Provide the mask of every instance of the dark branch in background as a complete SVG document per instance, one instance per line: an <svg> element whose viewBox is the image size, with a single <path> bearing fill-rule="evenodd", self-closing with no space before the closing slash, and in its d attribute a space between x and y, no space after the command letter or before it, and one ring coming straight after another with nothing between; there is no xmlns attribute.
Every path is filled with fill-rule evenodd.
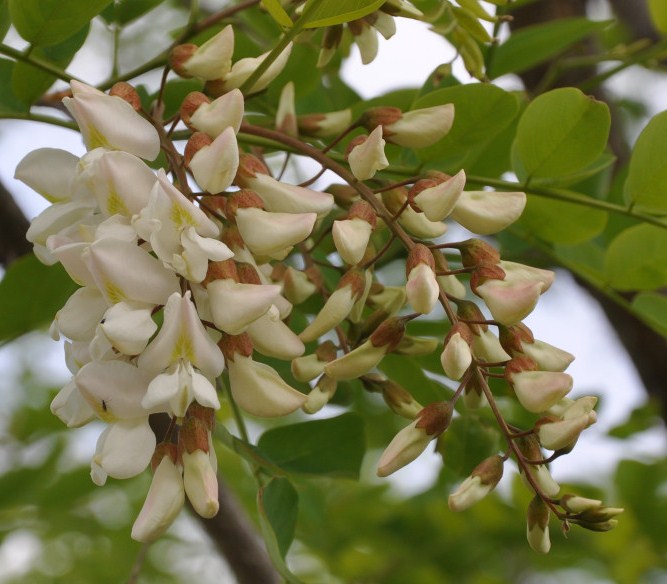
<svg viewBox="0 0 667 584"><path fill-rule="evenodd" d="M22 211L18 206L11 194L6 188L2 182L0 182L0 265L6 268L15 260L25 254L29 253L32 248L31 244L25 238L29 223Z"/></svg>
<svg viewBox="0 0 667 584"><path fill-rule="evenodd" d="M667 358L667 340L594 288L579 280L579 284L599 303L622 344L633 362L648 394L660 402L663 416L667 421ZM511 25L515 29L560 18L586 15L586 0L540 0L512 12L515 18ZM632 36L632 40L643 38L654 40L659 38L651 22L645 0L610 0L611 5ZM623 121L604 94L604 90L599 90L594 97L609 103L612 115L610 146L617 158L617 167L624 167L628 162L629 148L623 133ZM576 86L596 72L593 68L581 68L568 71L565 75L556 78L549 89L564 86ZM520 75L528 92L532 93L540 84L549 67L548 63ZM595 47L590 43L576 45L573 54L581 54L582 50L594 51Z"/></svg>

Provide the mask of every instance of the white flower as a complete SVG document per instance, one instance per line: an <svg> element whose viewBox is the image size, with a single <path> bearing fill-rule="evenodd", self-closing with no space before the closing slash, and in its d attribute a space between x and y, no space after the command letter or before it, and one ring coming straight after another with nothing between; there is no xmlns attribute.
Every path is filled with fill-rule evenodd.
<svg viewBox="0 0 667 584"><path fill-rule="evenodd" d="M530 412L539 413L547 410L572 390L573 381L570 375L560 372L536 371L522 371L511 375L511 384L521 405Z"/></svg>
<svg viewBox="0 0 667 584"><path fill-rule="evenodd" d="M224 92L229 91L235 88L239 88L249 79L251 75L269 55L269 51L255 58L244 58L234 63L229 72L224 76L222 86ZM281 73L287 63L293 45L290 42L281 53L247 91L246 94L252 94L263 90Z"/></svg>
<svg viewBox="0 0 667 584"><path fill-rule="evenodd" d="M231 185L237 171L239 163L239 153L234 128L228 127L223 131L208 145L203 145L191 158L188 165L193 174L195 179L202 189L212 194L221 193Z"/></svg>
<svg viewBox="0 0 667 584"><path fill-rule="evenodd" d="M170 64L179 75L186 77L198 77L205 80L216 80L225 76L231 70L231 62L234 49L234 34L232 26L228 25L218 33L199 47L189 44L176 46L170 56Z"/></svg>
<svg viewBox="0 0 667 584"><path fill-rule="evenodd" d="M199 104L196 110L191 114L186 122L191 126L197 130L205 133L212 138L216 137L229 127L232 127L235 133L238 132L243 118L244 110L244 102L243 95L239 89L232 90L209 103L205 102Z"/></svg>
<svg viewBox="0 0 667 584"><path fill-rule="evenodd" d="M384 152L385 141L382 136L382 126L377 126L362 142L353 146L347 157L353 175L360 181L366 180L371 178L375 175L377 171L386 168L389 164Z"/></svg>
<svg viewBox="0 0 667 584"><path fill-rule="evenodd" d="M463 191L458 199L451 216L458 223L474 233L482 235L490 235L500 231L516 221L522 213L526 203L526 195L522 192L469 191Z"/></svg>
<svg viewBox="0 0 667 584"><path fill-rule="evenodd" d="M454 104L447 104L414 110L405 113L395 122L385 125L385 133L388 141L407 148L423 148L434 144L448 133L454 123Z"/></svg>
<svg viewBox="0 0 667 584"><path fill-rule="evenodd" d="M306 349L303 342L280 318L280 314L274 305L263 315L248 325L247 332L251 339L255 350L266 356L284 360L292 360L302 355Z"/></svg>
<svg viewBox="0 0 667 584"><path fill-rule="evenodd" d="M373 228L371 224L359 217L354 218L334 221L332 229L333 238L336 249L341 257L347 264L354 265L358 264L362 259L366 250Z"/></svg>
<svg viewBox="0 0 667 584"><path fill-rule="evenodd" d="M160 149L160 141L157 131L150 122L137 113L129 103L119 97L107 95L91 87L76 81L70 82L73 98L63 97L63 103L77 122L88 150L100 147L128 152L146 160L153 160L158 156Z"/></svg>
<svg viewBox="0 0 667 584"><path fill-rule="evenodd" d="M435 222L444 220L450 215L457 203L465 185L466 177L465 173L462 169L457 174L442 182L436 185L422 190L414 197L414 201L428 219Z"/></svg>
<svg viewBox="0 0 667 584"><path fill-rule="evenodd" d="M191 453L186 451L182 452L183 468L183 480L186 494L196 512L204 518L210 518L216 515L219 509L218 494L218 485L216 473L212 466L209 454L202 450L198 449Z"/></svg>
<svg viewBox="0 0 667 584"><path fill-rule="evenodd" d="M440 291L433 268L426 263L420 262L409 271L406 287L407 299L414 311L423 314L429 314L433 309L437 303Z"/></svg>
<svg viewBox="0 0 667 584"><path fill-rule="evenodd" d="M78 157L64 150L52 148L41 148L31 152L24 157L16 168L14 177L23 182L50 202L62 202L70 199L72 194L72 183L74 179L79 161Z"/></svg>

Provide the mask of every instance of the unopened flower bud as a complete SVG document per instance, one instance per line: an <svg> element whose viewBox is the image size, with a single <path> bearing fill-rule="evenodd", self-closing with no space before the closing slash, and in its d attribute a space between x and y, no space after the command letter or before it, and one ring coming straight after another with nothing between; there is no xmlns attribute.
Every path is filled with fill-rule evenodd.
<svg viewBox="0 0 667 584"><path fill-rule="evenodd" d="M486 242L478 238L472 238L459 243L455 246L459 251L461 255L461 261L464 267L475 267L482 264L487 264L491 265L496 264L500 261L500 252L495 248Z"/></svg>
<svg viewBox="0 0 667 584"><path fill-rule="evenodd" d="M347 159L353 174L360 181L367 180L373 177L377 171L386 168L389 164L384 152L385 141L382 137L382 127L378 126L367 136L357 136L349 145L347 151Z"/></svg>
<svg viewBox="0 0 667 584"><path fill-rule="evenodd" d="M208 453L199 449L191 453L186 451L182 453L184 475L183 476L185 491L194 509L201 517L208 518L214 517L217 513L219 508L218 495L218 485L216 473L212 467Z"/></svg>
<svg viewBox="0 0 667 584"><path fill-rule="evenodd" d="M337 25L326 27L322 39L322 43L318 59L317 66L319 68L326 66L328 64L335 53L342 39L343 31L343 25Z"/></svg>
<svg viewBox="0 0 667 584"><path fill-rule="evenodd" d="M538 441L535 435L530 435L519 437L516 442L526 460L530 462L527 465L527 469L533 480L544 494L553 498L557 496L560 490L560 486L552 477L547 464L535 464L535 462L544 458ZM530 481L524 474L524 469L520 466L521 477L523 481L529 489L534 490Z"/></svg>
<svg viewBox="0 0 667 584"><path fill-rule="evenodd" d="M423 148L433 145L445 136L451 129L454 119L454 104L446 104L404 112L400 119L392 123L384 125L386 141L408 148Z"/></svg>
<svg viewBox="0 0 667 584"><path fill-rule="evenodd" d="M385 477L400 469L414 460L422 453L431 441L439 436L446 430L450 423L453 411L452 405L448 402L436 402L426 406L412 423L397 434L384 451L378 463L377 476Z"/></svg>
<svg viewBox="0 0 667 584"><path fill-rule="evenodd" d="M351 265L357 265L364 256L371 234L377 223L377 217L371 206L365 201L356 201L350 208L346 219L334 221L332 232L334 243L342 260Z"/></svg>
<svg viewBox="0 0 667 584"><path fill-rule="evenodd" d="M440 181L433 178L418 180L410 190L409 197L425 215L431 221L441 221L450 215L465 185L466 178L465 173L462 169L461 171L452 177L445 175Z"/></svg>
<svg viewBox="0 0 667 584"><path fill-rule="evenodd" d="M421 19L425 15L411 3L407 0L387 0L380 9L393 16L401 16L410 18Z"/></svg>
<svg viewBox="0 0 667 584"><path fill-rule="evenodd" d="M462 299L466 297L467 293L466 287L463 284L454 274L446 274L442 275L438 275L436 278L439 285L444 292L456 298ZM449 271L449 265L443 253L439 250L432 250L436 268L436 273Z"/></svg>
<svg viewBox="0 0 667 584"><path fill-rule="evenodd" d="M415 399L410 392L394 381L383 377L379 375L368 375L361 379L365 388L370 391L377 391L382 393L385 402L392 411L396 414L411 420L414 420L424 408Z"/></svg>
<svg viewBox="0 0 667 584"><path fill-rule="evenodd" d="M314 414L323 408L330 400L333 396L337 388L337 381L331 378L326 375L322 375L318 382L308 395L306 401L302 407L302 409L305 413Z"/></svg>
<svg viewBox="0 0 667 584"><path fill-rule="evenodd" d="M316 350L314 354L302 356L292 360L291 369L293 376L299 381L308 382L322 374L327 363L336 359L336 349L334 344L330 341L324 341Z"/></svg>
<svg viewBox="0 0 667 584"><path fill-rule="evenodd" d="M184 100L179 111L182 120L188 127L205 133L212 138L216 137L229 127L233 128L235 133L239 131L244 112L244 104L243 95L237 88L211 102L207 96L200 92L191 92Z"/></svg>
<svg viewBox="0 0 667 584"><path fill-rule="evenodd" d="M374 60L378 52L378 40L376 31L363 19L348 21L348 27L359 50L361 58L363 64L369 64Z"/></svg>
<svg viewBox="0 0 667 584"><path fill-rule="evenodd" d="M495 455L484 460L474 469L469 477L449 496L448 503L449 508L453 511L462 511L467 509L482 499L495 488L502 477L504 466L504 461L501 456Z"/></svg>
<svg viewBox="0 0 667 584"><path fill-rule="evenodd" d="M399 187L394 189L383 191L381 195L382 200L389 211L393 214L398 214L398 220L399 224L412 234L423 239L432 239L443 235L447 229L447 225L443 222L435 222L431 221L422 213L418 213L408 205L404 206L408 198L408 190L404 187Z"/></svg>
<svg viewBox="0 0 667 584"><path fill-rule="evenodd" d="M544 412L554 405L572 389L573 381L570 375L560 372L538 371L535 362L527 358L514 358L507 365L505 371L505 377L512 386L519 401L524 408L530 412L535 413Z"/></svg>
<svg viewBox="0 0 667 584"><path fill-rule="evenodd" d="M468 369L472 362L472 355L470 347L472 340L472 333L465 323L458 321L450 330L444 341L444 347L441 357L441 362L444 372L450 379L459 380Z"/></svg>
<svg viewBox="0 0 667 584"><path fill-rule="evenodd" d="M310 279L307 273L303 271L297 270L290 266L285 267L281 264L276 264L273 271L280 266L286 268L280 279L283 285L283 295L292 303L296 305L304 301L317 291L317 287Z"/></svg>
<svg viewBox="0 0 667 584"><path fill-rule="evenodd" d="M126 82L117 82L110 88L109 93L110 96L116 96L121 98L132 106L133 109L138 112L141 111L142 106L139 94L133 86Z"/></svg>
<svg viewBox="0 0 667 584"><path fill-rule="evenodd" d="M526 196L524 192L464 191L460 196L451 215L453 219L468 230L480 235L490 235L498 232L515 222L522 213L526 203Z"/></svg>
<svg viewBox="0 0 667 584"><path fill-rule="evenodd" d="M399 344L395 349L395 353L402 355L431 355L436 349L438 345L438 341L433 338L417 337L409 335L404 335Z"/></svg>
<svg viewBox="0 0 667 584"><path fill-rule="evenodd" d="M582 415L568 420L549 421L539 424L537 433L542 446L551 450L559 450L568 446L577 440L581 432L590 425L590 419L588 415Z"/></svg>
<svg viewBox="0 0 667 584"><path fill-rule="evenodd" d="M602 507L602 501L583 497L572 494L565 494L560 499L560 504L568 513L577 514L585 512L583 511L595 510Z"/></svg>
<svg viewBox="0 0 667 584"><path fill-rule="evenodd" d="M352 122L352 113L350 109L346 109L332 112L306 114L297 116L297 125L299 133L309 136L320 138L339 135L347 129Z"/></svg>
<svg viewBox="0 0 667 584"><path fill-rule="evenodd" d="M436 305L440 291L435 274L435 262L430 250L424 244L417 244L410 250L406 264L406 273L407 281L406 288L407 298L414 311L424 314L430 313Z"/></svg>
<svg viewBox="0 0 667 584"><path fill-rule="evenodd" d="M205 80L216 80L222 78L230 71L234 45L234 36L232 27L229 25L199 47L193 44L182 44L173 48L169 56L169 64L176 73L183 77L198 77Z"/></svg>
<svg viewBox="0 0 667 584"><path fill-rule="evenodd" d="M284 86L280 96L276 117L276 129L290 136L298 136L295 106L295 94L294 83L291 81Z"/></svg>
<svg viewBox="0 0 667 584"><path fill-rule="evenodd" d="M327 300L322 308L315 318L299 335L304 342L309 342L316 339L337 326L350 314L355 303L363 294L365 286L365 279L362 271L353 268L344 275L339 282L336 289Z"/></svg>
<svg viewBox="0 0 667 584"><path fill-rule="evenodd" d="M396 34L396 23L394 18L385 12L377 11L367 15L364 19L375 28L387 41Z"/></svg>
<svg viewBox="0 0 667 584"><path fill-rule="evenodd" d="M186 164L193 174L198 184L206 191L212 194L217 194L222 192L231 185L237 171L239 162L239 152L233 127L229 127L213 140L207 135L202 132L195 132L186 144L185 157Z"/></svg>
<svg viewBox="0 0 667 584"><path fill-rule="evenodd" d="M528 508L527 515L527 537L529 545L534 551L545 554L549 552L551 546L548 527L550 512L548 508L539 496L535 496L532 500Z"/></svg>

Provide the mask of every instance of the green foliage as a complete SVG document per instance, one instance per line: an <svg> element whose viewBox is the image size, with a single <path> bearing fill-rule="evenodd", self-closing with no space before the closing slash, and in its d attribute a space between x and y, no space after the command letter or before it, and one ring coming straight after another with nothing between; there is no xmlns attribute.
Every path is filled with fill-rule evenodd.
<svg viewBox="0 0 667 584"><path fill-rule="evenodd" d="M32 254L15 261L0 282L0 340L5 341L15 338L29 331L48 325L53 319L57 310L61 308L67 299L77 288L60 265L49 267L42 265ZM26 294L26 290L31 290L31 294Z"/></svg>
<svg viewBox="0 0 667 584"><path fill-rule="evenodd" d="M538 97L529 104L520 120L513 149L513 159L514 169L520 180L529 184L540 178L566 177L583 169L596 160L606 147L609 133L610 117L608 106L585 95L575 88L563 88L548 92Z"/></svg>
<svg viewBox="0 0 667 584"><path fill-rule="evenodd" d="M660 0L647 0L650 16L657 29L663 34L667 34L667 6Z"/></svg>
<svg viewBox="0 0 667 584"><path fill-rule="evenodd" d="M9 8L12 22L21 36L31 44L39 46L51 46L65 41L89 23L91 19L102 11L112 0L9 0Z"/></svg>
<svg viewBox="0 0 667 584"><path fill-rule="evenodd" d="M258 440L258 447L268 459L287 472L316 475L347 477L358 477L359 471L365 448L362 420L356 415L349 413L334 418L304 422L275 428L266 431Z"/></svg>
<svg viewBox="0 0 667 584"><path fill-rule="evenodd" d="M340 24L353 20L362 18L378 9L384 2L384 0L309 0L304 7L304 12L308 11L308 16L304 23L306 28L318 28ZM313 5L317 5L312 12L310 10Z"/></svg>

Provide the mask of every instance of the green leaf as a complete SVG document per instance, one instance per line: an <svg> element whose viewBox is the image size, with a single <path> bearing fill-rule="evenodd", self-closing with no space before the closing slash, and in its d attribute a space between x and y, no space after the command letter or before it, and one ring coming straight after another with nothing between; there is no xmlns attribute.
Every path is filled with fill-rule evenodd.
<svg viewBox="0 0 667 584"><path fill-rule="evenodd" d="M12 77L12 87L16 96L27 104L32 104L42 96L57 79L57 77L33 66L26 62L17 62ZM30 54L53 64L63 69L67 67L86 40L90 28L88 24L72 36L60 43L46 47L35 47Z"/></svg>
<svg viewBox="0 0 667 584"><path fill-rule="evenodd" d="M516 31L502 44L496 48L491 61L486 70L491 80L507 73L520 73L557 55L587 36L608 26L611 21L600 21L596 22L583 18L558 19L550 22L526 27Z"/></svg>
<svg viewBox="0 0 667 584"><path fill-rule="evenodd" d="M560 88L541 95L528 105L519 122L516 139L513 148L513 158L519 162L515 167L515 171L522 181L543 177L558 177L575 173L589 166L601 155L607 144L610 124L609 106L585 95L576 88Z"/></svg>
<svg viewBox="0 0 667 584"><path fill-rule="evenodd" d="M0 0L0 40L4 39L11 25L8 0Z"/></svg>
<svg viewBox="0 0 667 584"><path fill-rule="evenodd" d="M616 160L615 156L607 152L603 152L593 163L582 169L572 174L555 177L536 178L531 181L531 185L536 186L565 187L581 182L597 175L612 166Z"/></svg>
<svg viewBox="0 0 667 584"><path fill-rule="evenodd" d="M648 224L643 224L628 228L620 233L610 244L605 259L605 273L610 285L620 290L650 290L667 285L667 230Z"/></svg>
<svg viewBox="0 0 667 584"><path fill-rule="evenodd" d="M639 433L660 425L661 419L660 405L654 401L650 401L632 410L627 420L621 424L616 426L608 431L608 435L615 438L625 439Z"/></svg>
<svg viewBox="0 0 667 584"><path fill-rule="evenodd" d="M70 278L60 265L44 266L31 254L23 257L11 264L0 284L0 340L9 340L36 328L49 324L68 298L78 287Z"/></svg>
<svg viewBox="0 0 667 584"><path fill-rule="evenodd" d="M662 294L653 292L642 292L635 297L632 301L631 307L633 312L638 315L641 319L657 332L667 337L667 297Z"/></svg>
<svg viewBox="0 0 667 584"><path fill-rule="evenodd" d="M165 0L114 0L116 1L108 5L101 13L102 18L108 23L115 23L122 26L131 22L142 16L151 10L162 4Z"/></svg>
<svg viewBox="0 0 667 584"><path fill-rule="evenodd" d="M417 151L417 156L423 161L438 161L438 168L457 170L464 166L470 166L484 150L485 146L498 134L512 122L518 112L519 106L517 97L495 86L487 84L469 84L449 87L437 90L420 97L413 105L413 109L423 108L450 103L454 104L455 110L454 124L448 135L434 145Z"/></svg>
<svg viewBox="0 0 667 584"><path fill-rule="evenodd" d="M275 535L280 556L285 556L293 540L298 511L298 495L294 487L287 478L273 478L259 493L259 503Z"/></svg>
<svg viewBox="0 0 667 584"><path fill-rule="evenodd" d="M443 389L439 384L428 377L424 372L422 367L417 358L394 354L388 354L381 362L378 367L387 377L398 383L411 393L418 402L424 405L436 401L442 400L444 395Z"/></svg>
<svg viewBox="0 0 667 584"><path fill-rule="evenodd" d="M549 242L568 245L580 244L591 239L602 232L607 222L608 214L603 211L586 207L582 205L549 199L533 195L528 197L526 207L517 224L542 239Z"/></svg>
<svg viewBox="0 0 667 584"><path fill-rule="evenodd" d="M293 27L293 22L278 0L262 0L261 4L279 25L286 27Z"/></svg>
<svg viewBox="0 0 667 584"><path fill-rule="evenodd" d="M64 41L85 26L90 20L101 12L112 0L9 0L9 8L12 22L21 36L31 44L39 46L47 46L57 44Z"/></svg>
<svg viewBox="0 0 667 584"><path fill-rule="evenodd" d="M667 111L659 114L651 119L638 138L633 150L630 161L628 175L624 187L624 197L626 202L636 208L650 212L667 212L667 160L664 155L667 148Z"/></svg>
<svg viewBox="0 0 667 584"><path fill-rule="evenodd" d="M447 430L438 441L438 450L443 456L445 466L459 476L467 476L481 461L497 452L500 441L500 435L497 429L487 420L475 414L466 414L454 419Z"/></svg>
<svg viewBox="0 0 667 584"><path fill-rule="evenodd" d="M656 28L663 34L667 34L667 4L662 0L648 0L648 7L651 18Z"/></svg>
<svg viewBox="0 0 667 584"><path fill-rule="evenodd" d="M28 105L20 101L11 89L13 73L17 63L4 59L0 59L0 92L0 113L12 114L13 113L27 113L28 109Z"/></svg>
<svg viewBox="0 0 667 584"><path fill-rule="evenodd" d="M604 269L604 264L605 248L596 241L590 241L574 246L565 246L557 245L553 247L557 258L562 262L564 266L581 275L600 288L605 285Z"/></svg>
<svg viewBox="0 0 667 584"><path fill-rule="evenodd" d="M386 0L309 0L304 7L304 14L314 3L320 3L309 16L305 24L305 28L317 28L336 25L362 18L370 14L379 8Z"/></svg>
<svg viewBox="0 0 667 584"><path fill-rule="evenodd" d="M361 463L365 450L365 444L362 418L354 414L348 413L334 418L304 422L267 430L258 440L258 447L268 459L286 471L298 473L358 478Z"/></svg>

